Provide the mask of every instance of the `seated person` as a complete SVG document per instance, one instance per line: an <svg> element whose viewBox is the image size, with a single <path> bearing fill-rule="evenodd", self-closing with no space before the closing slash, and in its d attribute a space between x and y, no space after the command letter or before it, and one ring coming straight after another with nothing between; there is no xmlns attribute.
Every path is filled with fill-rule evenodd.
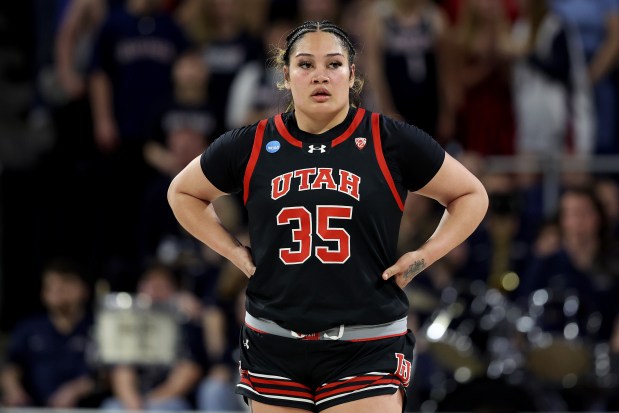
<svg viewBox="0 0 619 413"><path fill-rule="evenodd" d="M152 264L143 274L138 282L137 293L150 298L153 303L168 304L175 306L183 316L178 319L181 334L179 355L172 365L130 363L113 365L110 372L111 386L113 397L104 401L102 408L108 410L150 410L183 411L192 409L191 399L196 386L205 372L207 361L200 323L195 321L195 306L188 305L186 295L180 292L173 272L166 266L159 264Z"/></svg>
<svg viewBox="0 0 619 413"><path fill-rule="evenodd" d="M11 336L7 357L7 363L0 374L0 379L2 390L2 405L14 407L21 406L31 406L61 408L92 407L87 405L86 399L94 394L95 381L86 356L88 348L91 342L90 331L92 324L92 317L87 307L88 289L75 265L69 261L55 260L43 269L41 297L46 313L19 322Z"/></svg>

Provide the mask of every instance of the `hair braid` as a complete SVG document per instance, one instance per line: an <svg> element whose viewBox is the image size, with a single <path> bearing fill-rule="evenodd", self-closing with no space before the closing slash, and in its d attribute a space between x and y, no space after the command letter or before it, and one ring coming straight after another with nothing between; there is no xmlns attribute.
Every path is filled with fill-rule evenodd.
<svg viewBox="0 0 619 413"><path fill-rule="evenodd" d="M356 52L352 43L347 33L343 29L331 22L326 20L322 21L307 21L290 32L286 38L286 48L283 57L286 64L289 64L289 54L292 47L302 36L310 32L319 32L317 31L332 33L339 39L347 50L349 55L349 62L353 63Z"/></svg>

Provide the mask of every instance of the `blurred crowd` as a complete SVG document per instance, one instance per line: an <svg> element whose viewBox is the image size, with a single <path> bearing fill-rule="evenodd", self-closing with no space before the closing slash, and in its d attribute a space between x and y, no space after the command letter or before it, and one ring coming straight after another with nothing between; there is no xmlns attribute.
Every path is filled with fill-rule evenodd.
<svg viewBox="0 0 619 413"><path fill-rule="evenodd" d="M619 411L619 173L576 168L559 175L555 212L543 209L547 195L539 165L564 154L592 158L619 154L619 0L31 0L5 3L0 21L0 122L1 328L8 342L0 352L0 397L4 406L91 407L109 409L240 411L247 409L233 392L237 374L238 332L244 316L245 275L180 228L166 201L167 187L176 174L227 129L241 127L287 109L288 96L276 87L282 76L271 68L272 51L284 45L287 32L305 20L332 20L353 37L359 57L357 72L365 79L362 106L422 127L480 178L490 194L490 212L470 239L406 286L411 306L408 322L418 337L414 379L408 393L407 411ZM409 193L402 223L400 252L415 249L432 234L443 212L440 205ZM217 200L214 207L227 228L247 244L246 217L238 195ZM486 160L510 155L522 169L496 172Z"/></svg>

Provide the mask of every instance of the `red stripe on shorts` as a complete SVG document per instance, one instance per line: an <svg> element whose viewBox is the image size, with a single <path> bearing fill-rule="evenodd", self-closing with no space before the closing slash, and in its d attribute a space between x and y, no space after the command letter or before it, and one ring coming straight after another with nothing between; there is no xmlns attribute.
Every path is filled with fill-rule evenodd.
<svg viewBox="0 0 619 413"><path fill-rule="evenodd" d="M251 373L246 373L240 378L240 382L248 386L258 393L266 395L295 396L304 398L313 401L313 391L308 387L299 383L284 379L270 379L258 378L251 375Z"/></svg>
<svg viewBox="0 0 619 413"><path fill-rule="evenodd" d="M251 377L251 382L259 383L264 384L270 384L286 386L303 388L304 389L310 391L312 390L308 387L302 384L290 381L282 380L271 380L263 379L255 377Z"/></svg>

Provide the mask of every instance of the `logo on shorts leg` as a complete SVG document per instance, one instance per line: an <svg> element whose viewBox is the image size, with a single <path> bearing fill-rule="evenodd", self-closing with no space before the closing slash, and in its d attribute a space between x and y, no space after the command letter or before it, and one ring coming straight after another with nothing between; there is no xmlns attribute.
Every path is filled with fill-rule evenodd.
<svg viewBox="0 0 619 413"><path fill-rule="evenodd" d="M248 351L249 347L249 339L245 339L243 342L243 345Z"/></svg>
<svg viewBox="0 0 619 413"><path fill-rule="evenodd" d="M412 364L410 361L406 360L404 354L400 353L394 353L398 363L395 374L402 382L402 383L406 388L409 384L411 378Z"/></svg>

